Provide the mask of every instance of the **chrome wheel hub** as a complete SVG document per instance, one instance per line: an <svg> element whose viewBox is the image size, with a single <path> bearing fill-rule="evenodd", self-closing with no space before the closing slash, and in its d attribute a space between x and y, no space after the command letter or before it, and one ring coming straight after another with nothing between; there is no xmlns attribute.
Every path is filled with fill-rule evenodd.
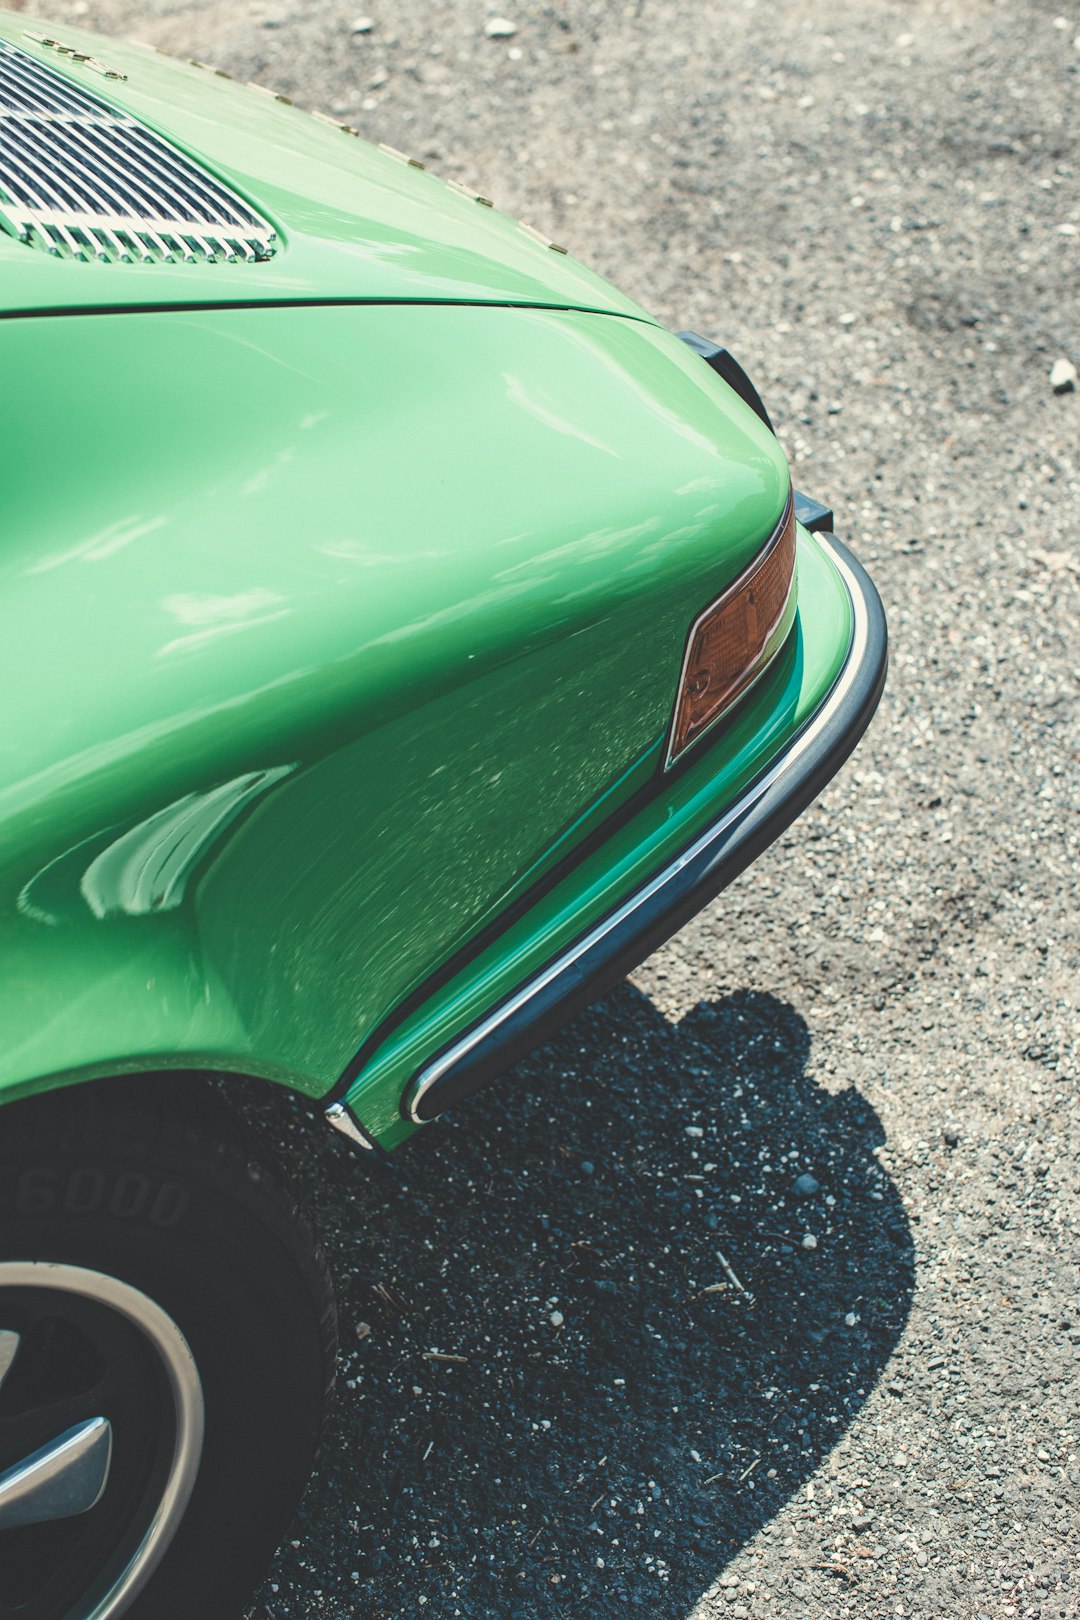
<svg viewBox="0 0 1080 1620"><path fill-rule="evenodd" d="M124 1281L80 1267L29 1261L0 1261L0 1620L119 1620L145 1585L173 1539L188 1504L202 1453L204 1418L203 1391L190 1349L176 1324L152 1299Z"/></svg>

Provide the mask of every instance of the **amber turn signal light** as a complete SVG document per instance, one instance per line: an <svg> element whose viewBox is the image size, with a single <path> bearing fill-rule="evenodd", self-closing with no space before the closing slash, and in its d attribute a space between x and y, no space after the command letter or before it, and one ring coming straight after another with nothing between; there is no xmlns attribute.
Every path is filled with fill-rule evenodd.
<svg viewBox="0 0 1080 1620"><path fill-rule="evenodd" d="M779 651L793 622L796 603L796 527L793 496L789 495L782 520L764 549L720 598L704 610L692 626L687 646L673 720L666 766L670 766L751 687Z"/></svg>

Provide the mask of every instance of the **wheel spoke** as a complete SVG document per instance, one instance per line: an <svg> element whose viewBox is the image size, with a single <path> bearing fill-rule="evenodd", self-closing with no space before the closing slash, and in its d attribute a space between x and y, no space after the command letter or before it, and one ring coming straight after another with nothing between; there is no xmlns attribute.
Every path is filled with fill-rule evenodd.
<svg viewBox="0 0 1080 1620"><path fill-rule="evenodd" d="M0 1479L5 1478L13 1467L21 1467L25 1459L52 1444L56 1437L65 1435L101 1413L107 1416L107 1409L99 1402L80 1394L42 1402L17 1412L0 1413Z"/></svg>
<svg viewBox="0 0 1080 1620"><path fill-rule="evenodd" d="M74 1426L0 1474L0 1531L69 1518L89 1511L101 1497L107 1483L112 1453L112 1427L106 1418L98 1416Z"/></svg>

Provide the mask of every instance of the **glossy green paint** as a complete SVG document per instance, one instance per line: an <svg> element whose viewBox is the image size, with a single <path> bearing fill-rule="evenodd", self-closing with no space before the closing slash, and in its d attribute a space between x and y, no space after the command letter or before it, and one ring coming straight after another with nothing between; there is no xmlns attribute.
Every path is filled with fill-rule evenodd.
<svg viewBox="0 0 1080 1620"><path fill-rule="evenodd" d="M96 265L59 260L0 234L0 357L9 383L0 415L5 501L0 624L9 698L0 755L0 1097L118 1070L202 1066L266 1076L321 1096L390 1012L658 771L688 625L762 545L784 504L788 469L774 440L702 363L599 277L435 177L257 91L138 47L41 24L128 75L112 82L26 38L27 17L0 12L0 34L92 91L128 109L219 172L276 224L279 251L260 265ZM403 1084L426 1057L693 836L783 744L828 689L848 646L847 598L826 556L802 535L799 623L782 659L741 708L722 739L384 1042L350 1092L359 1115L388 1147L408 1133L397 1110Z"/></svg>
<svg viewBox="0 0 1080 1620"><path fill-rule="evenodd" d="M400 1102L410 1081L431 1058L654 875L709 826L797 732L824 700L842 667L852 632L851 599L834 565L815 538L800 529L798 555L799 611L796 626L776 664L697 763L680 775L499 938L391 1034L365 1065L348 1093L347 1102L382 1147L393 1148L419 1128L402 1117Z"/></svg>
<svg viewBox="0 0 1080 1620"><path fill-rule="evenodd" d="M379 306L204 310L0 321L0 358L9 386L0 411L4 498L0 615L8 697L0 752L0 1083L5 1095L121 1069L200 1065L264 1075L322 1095L393 1006L657 769L689 622L745 565L778 520L789 476L777 442L695 355L649 323L603 315L505 308ZM774 680L746 705L716 792L735 791L743 765L795 718ZM813 668L835 667L847 645L824 583L810 597ZM362 1107L383 1131L397 1103L393 1067L365 1087ZM633 875L620 863L606 891Z"/></svg>
<svg viewBox="0 0 1080 1620"><path fill-rule="evenodd" d="M410 300L533 304L605 311L647 318L639 307L574 259L547 248L523 231L518 222L461 194L435 175L409 165L333 125L208 69L173 60L144 46L98 36L75 27L0 11L0 35L89 91L137 115L219 173L273 221L281 238L278 254L261 264L161 265L84 263L55 258L0 233L0 310L9 311L100 309L170 305L342 300ZM27 37L27 30L57 37L128 76L113 81Z"/></svg>

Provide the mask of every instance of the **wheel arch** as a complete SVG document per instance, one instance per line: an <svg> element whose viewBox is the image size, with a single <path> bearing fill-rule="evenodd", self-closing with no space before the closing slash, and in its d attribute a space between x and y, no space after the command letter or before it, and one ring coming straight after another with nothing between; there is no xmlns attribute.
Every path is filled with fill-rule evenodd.
<svg viewBox="0 0 1080 1620"><path fill-rule="evenodd" d="M45 1095L80 1088L92 1089L119 1080L144 1081L159 1088L175 1087L178 1093L209 1081L227 1101L254 1101L277 1092L287 1091L311 1103L314 1114L317 1098L304 1088L299 1077L271 1071L258 1072L254 1067L233 1066L219 1058L196 1062L191 1054L179 1054L174 1058L156 1054L152 1056L117 1058L110 1062L93 1063L79 1069L34 1075L0 1088L0 1109L12 1107Z"/></svg>

